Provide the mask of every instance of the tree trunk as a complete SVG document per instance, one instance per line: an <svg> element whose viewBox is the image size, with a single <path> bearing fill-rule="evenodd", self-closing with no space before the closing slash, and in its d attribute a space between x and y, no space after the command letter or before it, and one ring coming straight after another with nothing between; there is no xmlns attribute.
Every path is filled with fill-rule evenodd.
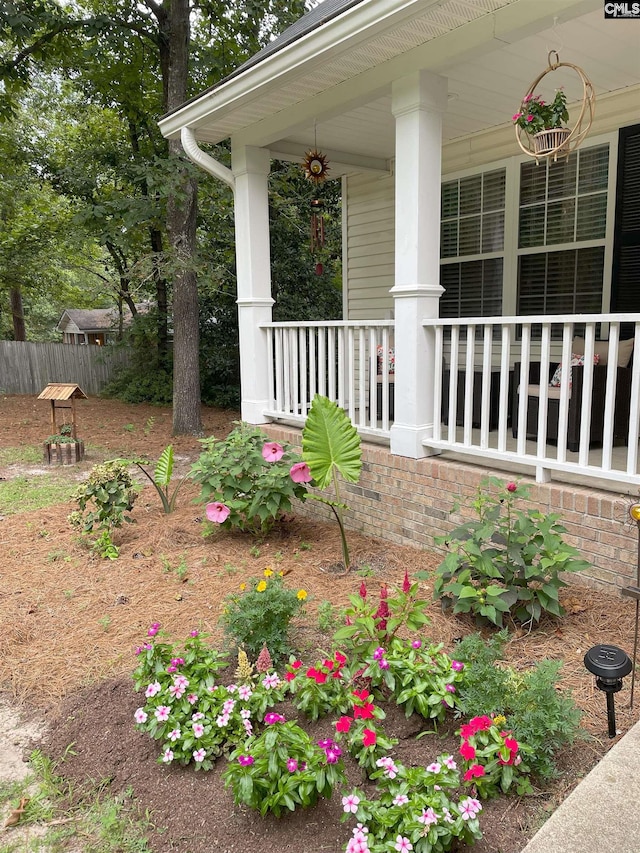
<svg viewBox="0 0 640 853"><path fill-rule="evenodd" d="M21 292L19 287L12 287L10 291L10 303L13 322L14 340L19 341L26 341L26 332L23 307Z"/></svg>
<svg viewBox="0 0 640 853"><path fill-rule="evenodd" d="M199 362L199 324L197 282L193 263L196 241L197 183L185 165L182 169L180 185L168 202L167 229L176 271L173 282L173 301L174 351L173 434L202 434ZM172 111L186 100L187 90L190 30L189 25L189 0L172 0L169 7L168 42L169 55L167 89L167 109ZM169 153L178 160L184 156L179 140L169 140ZM165 44L161 31L160 46L161 55Z"/></svg>

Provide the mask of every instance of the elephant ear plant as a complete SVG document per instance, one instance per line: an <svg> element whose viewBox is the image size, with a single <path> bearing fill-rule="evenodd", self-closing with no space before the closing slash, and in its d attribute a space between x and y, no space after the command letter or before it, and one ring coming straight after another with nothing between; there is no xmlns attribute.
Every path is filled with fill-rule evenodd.
<svg viewBox="0 0 640 853"><path fill-rule="evenodd" d="M309 469L313 481L313 485L320 489L325 489L332 483L336 499L307 493L307 498L313 498L329 506L334 513L340 529L344 565L347 572L350 568L350 558L344 525L343 511L348 508L341 499L339 474L346 482L355 483L359 481L362 464L361 442L360 437L345 411L324 396L315 395L302 434L302 456Z"/></svg>

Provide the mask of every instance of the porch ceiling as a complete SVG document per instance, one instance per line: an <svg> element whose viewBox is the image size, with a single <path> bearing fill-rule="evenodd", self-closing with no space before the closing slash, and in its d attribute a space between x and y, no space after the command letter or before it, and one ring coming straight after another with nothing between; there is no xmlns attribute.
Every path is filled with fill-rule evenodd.
<svg viewBox="0 0 640 853"><path fill-rule="evenodd" d="M598 96L640 84L640 26L637 21L604 20L602 0L393 0L365 0L334 20L162 119L161 126L164 135L177 135L183 125L193 128L200 142L217 142L231 135L237 143L269 147L274 155L296 160L317 139L318 146L346 164L380 169L395 154L394 123L391 113L391 81L423 67L449 78L449 101L443 129L445 142L507 123L531 81L546 67L548 51L557 50L561 59L584 67ZM552 95L554 89L563 84L570 102L581 98L582 86L574 74L557 71L541 91Z"/></svg>

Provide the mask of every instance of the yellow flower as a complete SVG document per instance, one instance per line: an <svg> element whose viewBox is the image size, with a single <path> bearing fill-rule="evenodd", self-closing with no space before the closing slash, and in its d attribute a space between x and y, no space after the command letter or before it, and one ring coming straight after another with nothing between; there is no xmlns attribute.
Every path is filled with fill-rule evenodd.
<svg viewBox="0 0 640 853"><path fill-rule="evenodd" d="M244 582L240 584L240 590L243 591L246 589L247 584Z"/></svg>
<svg viewBox="0 0 640 853"><path fill-rule="evenodd" d="M273 575L273 571L270 567L266 567L264 571L264 576L268 578Z"/></svg>
<svg viewBox="0 0 640 853"><path fill-rule="evenodd" d="M256 589L258 592L262 592L267 588L267 584L266 581L262 580L257 585Z"/></svg>
<svg viewBox="0 0 640 853"><path fill-rule="evenodd" d="M279 576L282 577L284 576L284 571L282 570L281 569L278 573Z"/></svg>
<svg viewBox="0 0 640 853"><path fill-rule="evenodd" d="M506 716L500 714L493 718L493 724L499 727L503 726L506 722Z"/></svg>
<svg viewBox="0 0 640 853"><path fill-rule="evenodd" d="M297 598L302 601L304 601L307 597L307 593L304 589L300 589L297 593Z"/></svg>

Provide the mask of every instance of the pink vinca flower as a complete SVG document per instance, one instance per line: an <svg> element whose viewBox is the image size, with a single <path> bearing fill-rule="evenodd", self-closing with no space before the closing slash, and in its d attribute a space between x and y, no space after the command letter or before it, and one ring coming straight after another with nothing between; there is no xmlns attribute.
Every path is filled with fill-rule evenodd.
<svg viewBox="0 0 640 853"><path fill-rule="evenodd" d="M177 741L180 737L181 734L180 729L174 729L169 733L168 738L173 742Z"/></svg>
<svg viewBox="0 0 640 853"><path fill-rule="evenodd" d="M166 706L158 706L155 711L154 714L156 718L159 722L163 722L167 720L171 711L170 707Z"/></svg>
<svg viewBox="0 0 640 853"><path fill-rule="evenodd" d="M213 502L206 505L206 509L205 510L207 519L215 523L222 523L227 519L230 514L230 508L220 502Z"/></svg>
<svg viewBox="0 0 640 853"><path fill-rule="evenodd" d="M282 446L276 442L266 442L262 448L262 455L266 462L278 462L284 454L284 450Z"/></svg>
<svg viewBox="0 0 640 853"><path fill-rule="evenodd" d="M198 738L202 736L204 732L204 726L200 723L194 723L193 726L193 734L195 738Z"/></svg>
<svg viewBox="0 0 640 853"><path fill-rule="evenodd" d="M173 761L174 755L173 751L171 749L167 748L164 753L162 759L163 763L170 763Z"/></svg>
<svg viewBox="0 0 640 853"><path fill-rule="evenodd" d="M437 762L434 762L431 764L426 768L428 772L437 773L439 773L441 769L441 765Z"/></svg>
<svg viewBox="0 0 640 853"><path fill-rule="evenodd" d="M134 716L136 723L141 724L145 723L148 717L147 713L145 712L143 708L138 708L135 712Z"/></svg>
<svg viewBox="0 0 640 853"><path fill-rule="evenodd" d="M456 672L461 672L464 668L464 663L461 662L456 660L452 660L451 665L452 670Z"/></svg>
<svg viewBox="0 0 640 853"><path fill-rule="evenodd" d="M161 691L161 687L160 683L156 681L148 685L145 692L145 696L148 698L151 698Z"/></svg>
<svg viewBox="0 0 640 853"><path fill-rule="evenodd" d="M312 476L308 464L304 462L297 462L290 469L290 477L294 483L308 483L312 481Z"/></svg>
<svg viewBox="0 0 640 853"><path fill-rule="evenodd" d="M252 688L248 685L241 685L238 689L238 695L241 700L245 701L251 698L252 694Z"/></svg>
<svg viewBox="0 0 640 853"><path fill-rule="evenodd" d="M298 769L298 762L296 759L290 758L287 761L287 770L291 773L296 772Z"/></svg>
<svg viewBox="0 0 640 853"><path fill-rule="evenodd" d="M397 806L401 806L407 804L409 801L409 797L403 794L398 794L393 800L393 804Z"/></svg>
<svg viewBox="0 0 640 853"><path fill-rule="evenodd" d="M353 794L346 796L342 797L342 801L343 809L345 813L351 813L355 814L357 812L360 799L357 795Z"/></svg>
<svg viewBox="0 0 640 853"><path fill-rule="evenodd" d="M194 751L193 756L194 760L198 763L203 762L206 756L206 752L204 748L199 749Z"/></svg>
<svg viewBox="0 0 640 853"><path fill-rule="evenodd" d="M153 622L149 628L147 633L149 637L154 637L158 632L160 628L160 623L156 622Z"/></svg>
<svg viewBox="0 0 640 853"><path fill-rule="evenodd" d="M400 853L409 853L409 851L413 850L413 846L408 838L398 835L395 842L394 849Z"/></svg>
<svg viewBox="0 0 640 853"><path fill-rule="evenodd" d="M433 808L428 808L427 810L423 810L422 814L417 818L418 822L422 823L427 827L438 822L438 817Z"/></svg>
<svg viewBox="0 0 640 853"><path fill-rule="evenodd" d="M280 683L277 673L270 673L263 678L262 682L262 686L268 689L277 688Z"/></svg>
<svg viewBox="0 0 640 853"><path fill-rule="evenodd" d="M452 755L450 755L442 759L446 767L451 770L457 770L457 765Z"/></svg>
<svg viewBox="0 0 640 853"><path fill-rule="evenodd" d="M187 700L191 705L195 704L198 700L198 698L197 694L192 694L187 695Z"/></svg>

